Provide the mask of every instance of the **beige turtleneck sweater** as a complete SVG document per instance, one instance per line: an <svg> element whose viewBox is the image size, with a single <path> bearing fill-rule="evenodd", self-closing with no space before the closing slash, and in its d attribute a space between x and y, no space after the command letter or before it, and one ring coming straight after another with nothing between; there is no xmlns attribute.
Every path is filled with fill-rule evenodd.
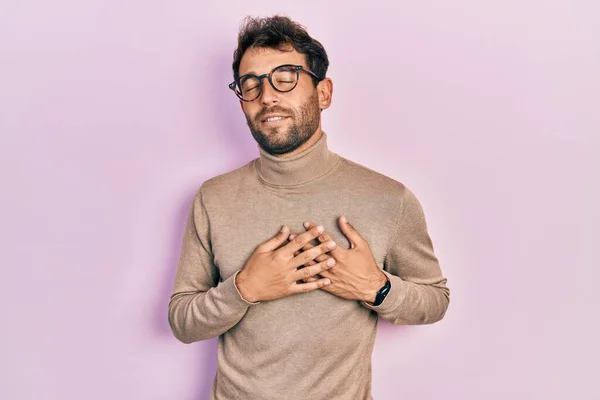
<svg viewBox="0 0 600 400"><path fill-rule="evenodd" d="M421 206L414 194L403 184L331 152L327 145L327 134L322 136L312 147L290 158L276 158L259 148L260 157L238 169L208 180L201 185L191 205L173 291L169 305L168 319L175 337L186 344L218 336L218 367L211 394L211 400L301 400L371 400L371 361L378 316L395 324L424 324L436 322L444 316L449 302L449 291L434 252ZM242 299L234 283L234 277L258 245L274 236L285 224L295 233L305 232L302 222L310 220L322 225L337 243L348 248L348 241L338 228L337 218L344 214L357 230L369 243L375 259L391 281L391 290L381 305L373 306L365 302L345 300L322 290L299 294L273 301L251 304Z"/></svg>

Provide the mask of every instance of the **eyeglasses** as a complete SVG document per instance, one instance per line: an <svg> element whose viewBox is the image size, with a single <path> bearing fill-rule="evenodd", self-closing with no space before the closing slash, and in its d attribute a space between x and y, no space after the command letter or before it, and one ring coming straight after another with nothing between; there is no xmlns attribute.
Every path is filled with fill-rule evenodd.
<svg viewBox="0 0 600 400"><path fill-rule="evenodd" d="M300 72L303 71L309 74L318 81L322 80L310 70L300 65L284 64L273 69L270 73L261 75L247 74L240 77L228 85L231 90L243 101L252 101L259 97L262 91L263 79L266 77L271 85L276 91L284 93L292 91L297 85Z"/></svg>

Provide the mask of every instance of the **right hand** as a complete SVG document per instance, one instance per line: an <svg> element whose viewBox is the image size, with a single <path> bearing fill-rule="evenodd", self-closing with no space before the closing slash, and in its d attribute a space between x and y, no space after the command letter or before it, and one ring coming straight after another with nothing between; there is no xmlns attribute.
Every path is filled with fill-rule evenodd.
<svg viewBox="0 0 600 400"><path fill-rule="evenodd" d="M282 230L274 237L258 246L236 277L236 285L243 298L247 301L254 302L274 300L294 294L308 292L322 288L331 283L327 277L306 283L298 283L314 276L334 266L336 261L332 258L300 269L298 268L310 262L319 256L335 249L335 242L331 241L319 245L296 255L299 250L316 238L324 231L322 226L316 227L296 236L287 244L279 248L289 238L289 228L285 225Z"/></svg>

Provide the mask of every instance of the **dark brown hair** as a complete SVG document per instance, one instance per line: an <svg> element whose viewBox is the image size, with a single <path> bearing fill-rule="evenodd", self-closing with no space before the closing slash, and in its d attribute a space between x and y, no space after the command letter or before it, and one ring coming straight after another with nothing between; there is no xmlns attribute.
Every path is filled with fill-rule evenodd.
<svg viewBox="0 0 600 400"><path fill-rule="evenodd" d="M291 47L305 56L307 67L321 79L325 78L329 62L327 54L322 44L310 36L304 27L285 16L276 15L271 17L247 17L243 22L238 35L238 46L233 55L233 69L234 79L239 79L239 68L242 57L249 48L271 48L284 51ZM319 82L313 77L313 81L315 85Z"/></svg>

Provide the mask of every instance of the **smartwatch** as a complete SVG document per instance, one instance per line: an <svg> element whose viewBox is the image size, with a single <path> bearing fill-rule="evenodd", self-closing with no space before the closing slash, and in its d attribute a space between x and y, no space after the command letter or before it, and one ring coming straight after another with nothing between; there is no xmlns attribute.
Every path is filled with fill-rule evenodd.
<svg viewBox="0 0 600 400"><path fill-rule="evenodd" d="M389 292L391 287L391 283L389 279L390 278L388 278L384 286L377 292L375 300L373 303L374 306L378 306L382 303Z"/></svg>

